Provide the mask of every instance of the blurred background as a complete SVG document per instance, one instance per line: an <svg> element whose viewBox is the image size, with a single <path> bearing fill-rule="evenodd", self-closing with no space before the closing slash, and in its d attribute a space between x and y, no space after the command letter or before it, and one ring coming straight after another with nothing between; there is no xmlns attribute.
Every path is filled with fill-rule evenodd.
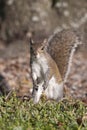
<svg viewBox="0 0 87 130"><path fill-rule="evenodd" d="M68 27L74 28L81 32L81 36L83 37L83 45L78 48L74 56L70 74L68 79L66 83L67 89L66 88L67 93L71 95L76 98L80 98L86 102L87 96L87 0L41 0L0 0L0 71L1 75L3 75L8 83L8 86L12 89L16 90L18 96L30 95L29 94L29 90L32 86L31 80L30 78L29 57L29 49L28 45L29 45L25 38L27 34L31 35L32 34L33 35L33 39L37 42L42 42L44 39L49 37L54 31L63 29L64 28L70 28Z"/></svg>

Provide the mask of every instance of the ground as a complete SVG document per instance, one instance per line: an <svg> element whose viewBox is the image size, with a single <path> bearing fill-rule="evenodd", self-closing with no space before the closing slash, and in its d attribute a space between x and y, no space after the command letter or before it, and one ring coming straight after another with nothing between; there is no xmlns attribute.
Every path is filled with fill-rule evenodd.
<svg viewBox="0 0 87 130"><path fill-rule="evenodd" d="M32 86L32 84L30 76L29 59L29 53L27 52L21 56L17 56L13 58L9 57L10 58L0 58L0 70L1 72L5 77L10 86L17 91L17 95L20 96L28 95L30 90ZM87 59L86 52L85 55L82 51L80 52L77 51L74 56L73 59L71 68L70 73L68 77L67 81L65 85L66 91L66 95L71 96L75 98L80 98L80 99L85 101L86 103L87 93L87 62L86 57Z"/></svg>
<svg viewBox="0 0 87 130"><path fill-rule="evenodd" d="M72 27L80 31L82 36L83 36L83 43L76 53L75 54L72 63L70 74L65 85L66 95L70 96L70 95L75 98L79 98L85 101L86 103L87 93L87 59L87 33L87 4L86 0L81 1L81 0L79 2L74 0L72 1L66 0L68 1L60 1L54 6L51 10L49 6L49 10L51 11L46 12L49 14L50 13L50 17L44 19L44 16L42 17L41 21L45 20L46 26L43 32L43 28L42 23L40 27L40 19L38 16L38 20L36 24L35 21L30 22L32 26L35 24L35 28L33 27L33 33L35 32L35 40L42 40L42 41L55 31L57 29ZM24 40L20 38L18 39L14 38L10 43L5 43L5 41L0 40L0 73L4 75L7 81L13 90L16 90L18 96L29 95L29 90L32 86L32 84L30 76L29 59L29 55L28 44L26 45ZM41 8L39 12L37 13L42 13L42 14L46 13L42 5L42 3L37 3L36 1L35 6L36 11L39 5L40 4ZM32 32L27 32L30 34L32 33ZM37 15L33 16L31 17L37 17L35 16ZM54 22L52 23L50 23L50 21ZM54 18L53 20L53 16L54 14ZM50 32L48 31L46 30L50 30ZM55 28L54 30L52 29ZM41 29L42 27L42 31Z"/></svg>

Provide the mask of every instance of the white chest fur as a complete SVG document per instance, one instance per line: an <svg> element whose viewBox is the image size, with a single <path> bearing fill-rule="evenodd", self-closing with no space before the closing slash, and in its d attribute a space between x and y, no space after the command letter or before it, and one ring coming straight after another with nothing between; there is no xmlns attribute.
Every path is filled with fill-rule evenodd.
<svg viewBox="0 0 87 130"><path fill-rule="evenodd" d="M33 61L32 66L32 75L34 80L36 80L38 76L39 77L41 76L41 72L42 70L45 75L48 69L48 66L46 58L44 56L38 55L36 61Z"/></svg>
<svg viewBox="0 0 87 130"><path fill-rule="evenodd" d="M34 82L37 78L38 77L42 76L40 74L41 69L39 64L37 62L33 61L32 66L32 75Z"/></svg>
<svg viewBox="0 0 87 130"><path fill-rule="evenodd" d="M46 73L48 69L48 65L47 60L45 56L41 55L38 54L37 56L37 60L38 62L41 66L43 70L44 74Z"/></svg>

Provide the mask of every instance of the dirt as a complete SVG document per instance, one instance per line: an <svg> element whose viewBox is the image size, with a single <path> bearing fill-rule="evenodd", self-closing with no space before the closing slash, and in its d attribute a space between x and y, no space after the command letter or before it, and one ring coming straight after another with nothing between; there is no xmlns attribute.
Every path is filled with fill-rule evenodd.
<svg viewBox="0 0 87 130"><path fill-rule="evenodd" d="M87 57L87 53L85 53L85 56L83 53L80 52L76 53L76 54L73 58L73 60L71 68L70 74L66 83L66 85L69 89L70 95L75 98L85 99L87 102L86 98L87 100L87 59L86 61Z"/></svg>
<svg viewBox="0 0 87 130"><path fill-rule="evenodd" d="M34 39L38 41L43 41L43 39L47 38L51 33L58 29L72 27L81 31L82 35L84 36L84 40L83 40L85 44L83 45L82 46L83 49L78 49L78 50L75 54L73 59L70 74L66 83L66 86L68 94L75 98L79 98L83 100L87 101L87 1L85 0L81 1L83 0L76 1L74 0L72 1L66 0L62 0L57 3L53 9L53 11L55 15L53 17L53 12L51 16L50 14L50 19L45 21L47 26L44 27L43 26L41 31L40 21L39 20L39 24L35 24L35 29L33 26L34 26L34 22L30 23L32 24L32 31L34 34ZM18 96L28 95L30 94L29 90L31 89L32 85L31 79L30 76L29 59L28 44L27 42L27 45L25 39L14 39L9 43L11 44L5 44L5 41L0 41L0 73L4 75L7 81L13 90L16 90ZM48 24L49 23L51 19L54 20L53 25L51 23L49 27ZM51 25L52 27L52 28L50 27ZM43 29L43 27L44 28L44 32ZM30 33L32 32L27 32ZM40 30L39 28L40 26Z"/></svg>

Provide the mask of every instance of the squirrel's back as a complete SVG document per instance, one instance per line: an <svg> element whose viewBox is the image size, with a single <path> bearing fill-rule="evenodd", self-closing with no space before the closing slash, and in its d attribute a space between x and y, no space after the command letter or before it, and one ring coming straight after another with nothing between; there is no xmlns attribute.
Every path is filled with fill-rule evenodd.
<svg viewBox="0 0 87 130"><path fill-rule="evenodd" d="M56 63L53 59L50 55L48 55L50 54L45 51L43 51L43 56L44 54L45 58L47 58L48 69L49 68L50 69L48 73L49 73L50 77L48 78L52 78L52 76L54 76L57 82L58 80L58 83L61 83L62 81L61 75L58 67Z"/></svg>
<svg viewBox="0 0 87 130"><path fill-rule="evenodd" d="M47 51L49 53L56 63L60 71L60 72L62 79L66 79L69 71L69 67L72 59L72 57L76 47L77 47L77 45L81 43L80 37L79 36L77 32L71 29L66 29L68 30L62 30L61 32L57 32L51 36L48 40Z"/></svg>

